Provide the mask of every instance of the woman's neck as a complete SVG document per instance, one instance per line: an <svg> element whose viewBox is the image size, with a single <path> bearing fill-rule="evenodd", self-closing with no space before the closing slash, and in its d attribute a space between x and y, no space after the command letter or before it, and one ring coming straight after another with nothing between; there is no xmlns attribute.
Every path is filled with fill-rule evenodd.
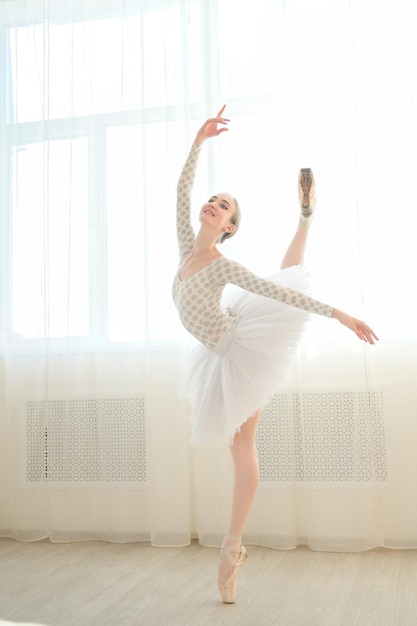
<svg viewBox="0 0 417 626"><path fill-rule="evenodd" d="M201 257L211 257L220 256L220 252L218 250L216 246L217 241L215 240L207 234L206 234L201 231L199 231L194 244L192 252L193 256L198 258Z"/></svg>

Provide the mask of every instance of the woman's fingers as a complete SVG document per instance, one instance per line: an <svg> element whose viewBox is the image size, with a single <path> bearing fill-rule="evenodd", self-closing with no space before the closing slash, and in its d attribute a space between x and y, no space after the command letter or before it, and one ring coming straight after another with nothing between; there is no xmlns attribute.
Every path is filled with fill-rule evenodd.
<svg viewBox="0 0 417 626"><path fill-rule="evenodd" d="M200 137L204 138L208 138L219 135L221 133L229 130L226 126L229 120L225 118L221 117L217 117L215 118L211 118L206 121L201 128L199 132ZM218 126L219 124L222 125L220 128Z"/></svg>
<svg viewBox="0 0 417 626"><path fill-rule="evenodd" d="M224 104L222 108L220 110L216 117L219 118L221 118L223 115L223 113L226 107L226 104Z"/></svg>
<svg viewBox="0 0 417 626"><path fill-rule="evenodd" d="M378 341L379 339L373 330L363 322L359 321L356 321L356 333L358 337L366 341L371 344L375 344L375 340Z"/></svg>

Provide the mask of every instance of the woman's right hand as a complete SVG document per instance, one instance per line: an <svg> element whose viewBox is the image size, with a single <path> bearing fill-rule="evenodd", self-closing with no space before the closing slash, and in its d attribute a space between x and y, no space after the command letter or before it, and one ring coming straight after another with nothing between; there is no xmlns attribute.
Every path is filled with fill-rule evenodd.
<svg viewBox="0 0 417 626"><path fill-rule="evenodd" d="M208 119L199 130L196 136L195 141L196 145L201 145L206 139L217 136L223 132L230 130L225 126L230 120L223 117L223 113L225 109L226 105L224 105L219 112L216 117ZM224 126L218 128L219 124Z"/></svg>

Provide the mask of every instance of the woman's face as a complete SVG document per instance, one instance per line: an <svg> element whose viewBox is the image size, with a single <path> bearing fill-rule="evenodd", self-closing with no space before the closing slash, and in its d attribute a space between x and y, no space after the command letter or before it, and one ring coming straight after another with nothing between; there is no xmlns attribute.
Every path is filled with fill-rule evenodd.
<svg viewBox="0 0 417 626"><path fill-rule="evenodd" d="M200 213L200 221L210 225L217 229L220 235L223 232L233 232L234 226L231 221L236 209L235 203L232 197L226 193L219 193L210 197L207 203L202 206Z"/></svg>

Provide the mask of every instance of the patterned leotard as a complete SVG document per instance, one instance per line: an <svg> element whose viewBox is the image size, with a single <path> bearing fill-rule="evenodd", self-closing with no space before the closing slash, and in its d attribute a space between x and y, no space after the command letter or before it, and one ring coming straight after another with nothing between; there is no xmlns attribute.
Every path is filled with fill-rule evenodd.
<svg viewBox="0 0 417 626"><path fill-rule="evenodd" d="M190 277L181 280L177 271L173 286L173 296L182 324L190 333L211 351L235 322L235 317L232 311L221 308L221 297L226 284L230 283L260 296L268 297L311 313L332 317L333 308L291 288L282 286L257 276L240 264L225 257L221 256L212 261L205 267ZM191 252L195 241L195 234L192 227L190 215L191 205L191 192L194 180L196 167L201 147L193 144L179 179L177 190L177 232L180 254L180 266Z"/></svg>

